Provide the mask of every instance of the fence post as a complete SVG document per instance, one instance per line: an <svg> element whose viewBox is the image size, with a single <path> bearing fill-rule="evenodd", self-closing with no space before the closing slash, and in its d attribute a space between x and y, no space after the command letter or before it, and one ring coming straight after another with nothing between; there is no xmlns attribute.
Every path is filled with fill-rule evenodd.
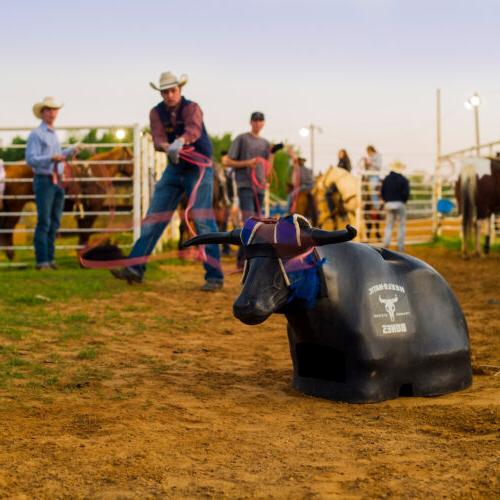
<svg viewBox="0 0 500 500"><path fill-rule="evenodd" d="M141 195L142 201L142 217L145 217L148 208L150 203L149 188L149 173L150 167L148 142L148 137L145 133L141 138L141 173L142 191Z"/></svg>
<svg viewBox="0 0 500 500"><path fill-rule="evenodd" d="M363 239L362 216L363 207L362 192L362 176L359 175L357 185L357 199L359 200L357 209L356 210L356 228L358 232L357 235L357 239L361 242Z"/></svg>
<svg viewBox="0 0 500 500"><path fill-rule="evenodd" d="M133 237L134 243L140 236L142 213L141 208L141 142L140 129L138 124L135 124L133 131L134 166L133 185Z"/></svg>

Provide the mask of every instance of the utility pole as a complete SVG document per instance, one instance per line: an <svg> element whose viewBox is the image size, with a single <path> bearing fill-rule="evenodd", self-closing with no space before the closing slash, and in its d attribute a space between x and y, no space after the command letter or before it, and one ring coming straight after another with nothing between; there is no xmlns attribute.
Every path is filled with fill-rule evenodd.
<svg viewBox="0 0 500 500"><path fill-rule="evenodd" d="M479 108L480 100L479 96L476 91L473 97L473 102L478 102L474 106L475 127L476 149L477 156L480 156L480 140L479 119Z"/></svg>
<svg viewBox="0 0 500 500"><path fill-rule="evenodd" d="M442 196L441 158L441 89L436 89L436 155L435 166L434 181L433 204L432 211L433 209L433 236L440 236L440 215L437 210L437 205L438 201Z"/></svg>
<svg viewBox="0 0 500 500"><path fill-rule="evenodd" d="M474 111L475 140L476 144L476 152L477 156L480 156L480 142L479 119L479 107L481 103L481 98L476 91L471 97L464 102L465 108L469 110L473 109Z"/></svg>

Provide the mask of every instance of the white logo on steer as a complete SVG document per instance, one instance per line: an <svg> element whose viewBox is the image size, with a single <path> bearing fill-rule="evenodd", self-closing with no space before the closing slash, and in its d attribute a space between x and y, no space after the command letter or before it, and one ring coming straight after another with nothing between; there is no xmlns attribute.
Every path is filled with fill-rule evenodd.
<svg viewBox="0 0 500 500"><path fill-rule="evenodd" d="M386 312L390 315L390 319L393 323L395 320L395 312L396 308L395 304L398 300L397 296L392 297L394 298L385 299L379 296L378 298L379 298L380 303L384 304Z"/></svg>

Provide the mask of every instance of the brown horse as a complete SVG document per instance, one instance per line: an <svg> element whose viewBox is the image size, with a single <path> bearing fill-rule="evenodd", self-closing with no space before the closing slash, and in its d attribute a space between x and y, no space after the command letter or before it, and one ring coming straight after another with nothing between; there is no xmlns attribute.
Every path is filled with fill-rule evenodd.
<svg viewBox="0 0 500 500"><path fill-rule="evenodd" d="M89 158L88 169L80 162L76 161L65 173L66 200L64 210L69 211L77 209L76 221L79 229L90 229L94 224L98 216L93 214L86 214L86 212L96 212L101 211L107 202L106 196L112 189L112 183L105 180L90 181L78 180L92 177L105 178L116 177L120 175L133 176L132 152L129 148L117 147L107 152L96 154ZM0 246L13 246L13 232L20 219L21 215L2 215L2 213L21 213L27 202L34 199L33 184L32 186L33 170L27 165L21 162L20 164L10 165L5 167L6 179L2 212L0 212L0 241ZM79 233L79 244L84 245L89 241L90 232ZM14 254L13 249L6 249L6 254L9 260L13 260ZM105 164L91 163L94 161L117 161L121 163Z"/></svg>
<svg viewBox="0 0 500 500"><path fill-rule="evenodd" d="M472 158L464 160L458 181L455 186L455 192L462 220L462 253L464 257L468 258L468 243L472 235L476 255L480 256L480 238L481 220L489 219L500 212L500 154L495 158ZM488 223L488 232L486 237L484 249L485 253L489 253L491 224Z"/></svg>

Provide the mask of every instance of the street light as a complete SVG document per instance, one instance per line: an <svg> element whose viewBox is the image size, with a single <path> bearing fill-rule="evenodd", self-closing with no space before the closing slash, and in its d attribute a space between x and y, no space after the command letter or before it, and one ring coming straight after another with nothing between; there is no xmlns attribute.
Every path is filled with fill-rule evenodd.
<svg viewBox="0 0 500 500"><path fill-rule="evenodd" d="M316 131L320 133L323 132L322 128L311 123L308 127L304 127L299 130L299 135L305 138L310 136L310 147L311 169L314 174L314 168L315 164L314 157L314 135Z"/></svg>
<svg viewBox="0 0 500 500"><path fill-rule="evenodd" d="M478 157L480 154L480 143L479 120L479 107L481 103L481 98L476 92L464 102L464 107L468 110L474 110L475 135L476 141L476 152Z"/></svg>

